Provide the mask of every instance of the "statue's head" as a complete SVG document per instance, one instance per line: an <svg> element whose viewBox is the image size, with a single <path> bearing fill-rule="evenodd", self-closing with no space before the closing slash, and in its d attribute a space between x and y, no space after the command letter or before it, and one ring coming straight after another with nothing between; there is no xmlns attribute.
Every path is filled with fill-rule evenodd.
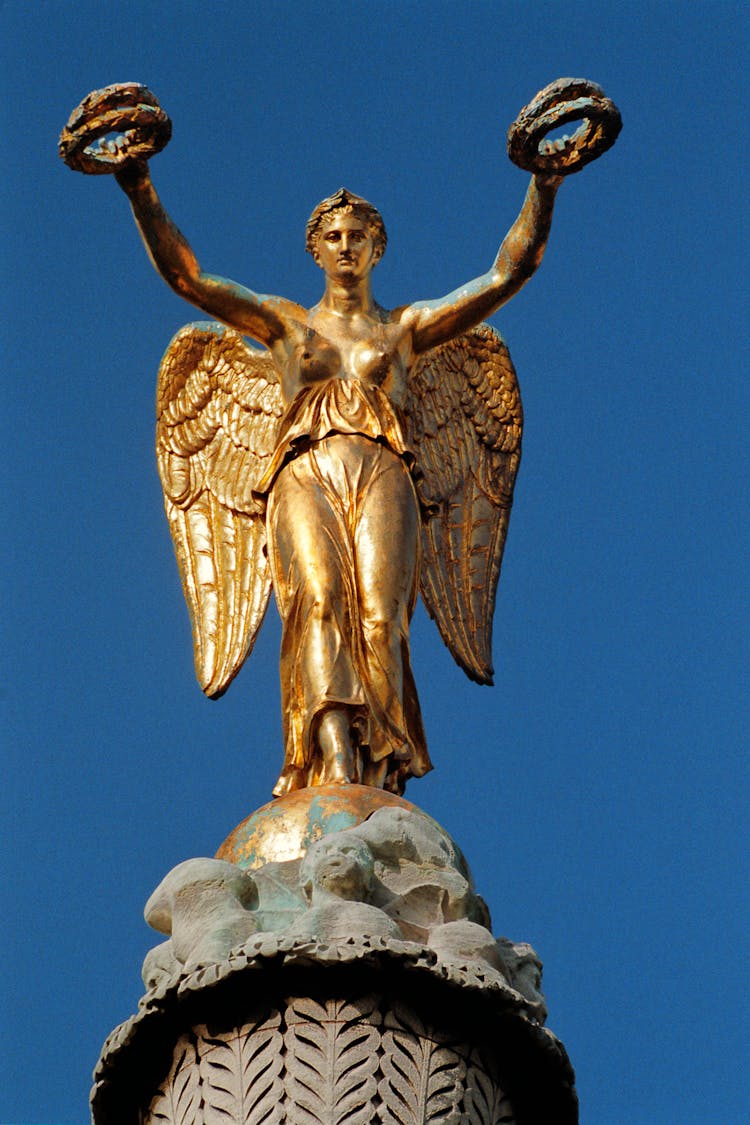
<svg viewBox="0 0 750 1125"><path fill-rule="evenodd" d="M355 901L365 901L373 883L374 877L374 863L372 854L367 844L350 831L344 830L319 840L312 844L302 861L300 869L300 884L307 897L313 899L316 891L334 895L340 898Z"/></svg>
<svg viewBox="0 0 750 1125"><path fill-rule="evenodd" d="M306 249L319 265L318 244L319 238L326 226L335 216L343 214L353 214L366 225L373 240L373 264L377 263L385 252L387 237L382 217L377 209L366 200L350 192L345 188L341 188L336 193L320 202L313 211L306 225Z"/></svg>

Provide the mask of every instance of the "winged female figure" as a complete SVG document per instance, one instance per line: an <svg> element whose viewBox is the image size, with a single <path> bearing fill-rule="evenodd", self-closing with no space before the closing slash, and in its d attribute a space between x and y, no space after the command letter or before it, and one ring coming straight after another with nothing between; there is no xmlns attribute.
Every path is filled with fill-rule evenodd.
<svg viewBox="0 0 750 1125"><path fill-rule="evenodd" d="M470 678L491 683L491 631L496 589L520 451L522 416L517 381L505 344L483 321L520 290L542 261L561 175L556 168L533 173L523 206L489 270L443 297L385 309L372 297L372 272L387 246L383 219L369 202L343 188L316 206L307 225L306 246L326 278L321 300L310 310L282 297L264 295L203 270L189 244L164 211L141 153L122 161L110 145L117 181L126 194L152 261L172 289L214 320L186 326L171 342L160 367L157 398L157 455L169 521L193 626L197 676L209 697L223 693L252 648L273 587L282 622L281 666L284 764L274 795L311 785L361 783L402 793L407 779L431 769L409 657L409 625L419 590L449 649ZM112 113L112 86L97 103ZM154 99L138 111L151 117L159 108Z"/></svg>

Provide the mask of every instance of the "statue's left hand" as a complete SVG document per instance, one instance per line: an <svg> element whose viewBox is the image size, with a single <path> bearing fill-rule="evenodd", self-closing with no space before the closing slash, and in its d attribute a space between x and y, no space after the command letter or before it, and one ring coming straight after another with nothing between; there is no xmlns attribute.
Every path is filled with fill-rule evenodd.
<svg viewBox="0 0 750 1125"><path fill-rule="evenodd" d="M129 181L135 173L133 169L163 149L171 137L171 121L154 96L145 86L135 83L122 83L91 92L73 112L60 137L59 155L72 169L89 174L122 173Z"/></svg>
<svg viewBox="0 0 750 1125"><path fill-rule="evenodd" d="M565 177L560 174L551 174L535 173L534 178L539 188L557 190L562 183Z"/></svg>

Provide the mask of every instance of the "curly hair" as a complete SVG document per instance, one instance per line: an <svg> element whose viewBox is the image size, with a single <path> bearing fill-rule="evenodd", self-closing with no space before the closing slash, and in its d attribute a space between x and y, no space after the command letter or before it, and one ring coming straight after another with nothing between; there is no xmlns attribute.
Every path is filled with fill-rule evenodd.
<svg viewBox="0 0 750 1125"><path fill-rule="evenodd" d="M306 225L306 250L317 260L317 245L322 226L336 214L353 214L362 219L367 225L373 241L375 263L379 260L385 251L387 240L385 225L379 212L372 204L342 187L336 193L320 202L313 211Z"/></svg>

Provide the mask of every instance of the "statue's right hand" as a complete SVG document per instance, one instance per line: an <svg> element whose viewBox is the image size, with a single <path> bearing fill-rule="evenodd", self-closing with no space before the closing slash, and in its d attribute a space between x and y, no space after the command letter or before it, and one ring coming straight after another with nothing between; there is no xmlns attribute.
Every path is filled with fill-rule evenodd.
<svg viewBox="0 0 750 1125"><path fill-rule="evenodd" d="M130 159L115 171L114 175L117 182L126 194L136 191L147 184L150 180L149 166L146 160Z"/></svg>
<svg viewBox="0 0 750 1125"><path fill-rule="evenodd" d="M145 161L163 149L171 137L171 121L154 96L146 87L134 82L114 85L90 93L73 112L60 137L59 155L72 169L89 174L125 172L127 184L132 182L133 174L127 170L134 164L145 166Z"/></svg>

